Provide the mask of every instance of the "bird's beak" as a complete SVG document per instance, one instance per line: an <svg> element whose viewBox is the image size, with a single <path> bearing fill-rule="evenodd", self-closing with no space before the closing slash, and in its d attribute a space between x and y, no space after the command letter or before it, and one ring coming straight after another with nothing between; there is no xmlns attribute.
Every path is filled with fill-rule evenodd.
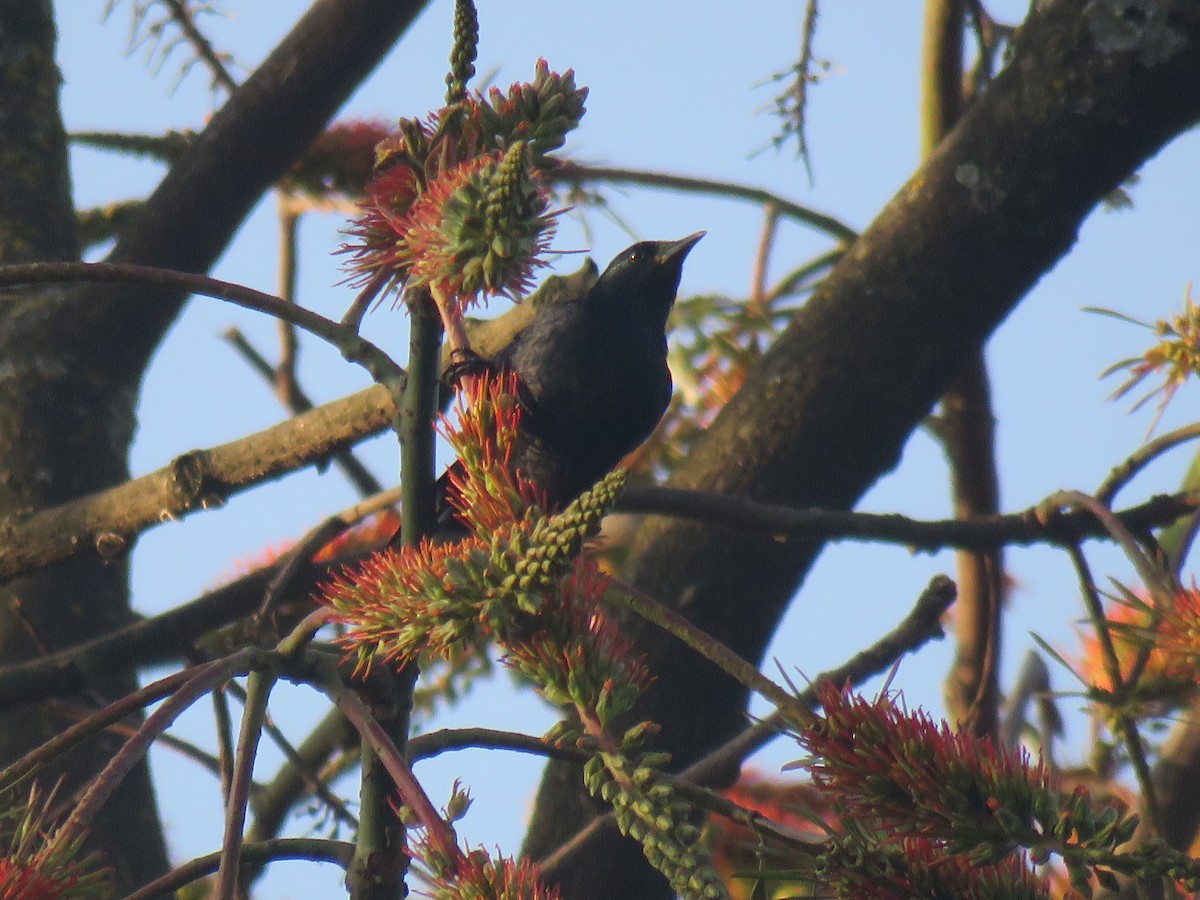
<svg viewBox="0 0 1200 900"><path fill-rule="evenodd" d="M656 257L656 262L663 265L674 262L680 266L688 253L705 235L707 231L700 231L679 240L662 244Z"/></svg>

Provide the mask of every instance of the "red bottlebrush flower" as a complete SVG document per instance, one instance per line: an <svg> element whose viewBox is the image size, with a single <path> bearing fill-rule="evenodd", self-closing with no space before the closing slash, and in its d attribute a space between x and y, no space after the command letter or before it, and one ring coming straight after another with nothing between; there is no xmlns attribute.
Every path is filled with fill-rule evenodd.
<svg viewBox="0 0 1200 900"><path fill-rule="evenodd" d="M457 874L455 886L449 894L435 893L434 897L457 898L503 898L507 900L556 900L560 895L559 888L545 884L539 879L537 866L527 860L515 861L510 858L493 859L479 851L467 855L467 862Z"/></svg>
<svg viewBox="0 0 1200 900"><path fill-rule="evenodd" d="M516 143L505 153L474 158L439 173L421 192L415 172L407 163L397 163L382 171L368 187L368 197L350 231L354 240L342 248L352 256L347 266L353 283L362 285L378 280L386 291L408 284L427 286L457 300L464 308L482 297L501 295L517 298L530 289L533 270L545 264L539 257L547 251L558 213L549 211L549 192L529 171L524 144Z"/></svg>
<svg viewBox="0 0 1200 900"><path fill-rule="evenodd" d="M1085 787L1077 785L1068 793L1055 785L1043 763L1031 764L1027 754L995 747L990 740L953 732L943 722L939 727L924 712L910 713L886 694L870 702L826 683L817 688L826 718L799 734L799 742L815 755L807 764L816 785L827 793L835 811L854 825L851 835L867 830L880 836L880 852L892 854L901 838L916 838L928 843L935 857L960 856L973 867L998 865L1015 854L1024 867L1024 851L1040 865L1056 854L1067 867L1073 884L1085 880L1117 857L1116 848L1130 840L1139 821L1114 805L1094 803ZM851 864L861 857L851 840L847 847ZM1002 891L973 896L1012 897Z"/></svg>
<svg viewBox="0 0 1200 900"><path fill-rule="evenodd" d="M351 284L361 286L378 279L381 283L381 292L401 288L406 281L411 267L411 257L407 249L407 217L419 193L419 184L416 174L406 165L402 163L392 165L378 172L367 186L365 199L360 202L360 214L352 223L348 233L352 239L339 250L351 256L346 266Z"/></svg>
<svg viewBox="0 0 1200 900"><path fill-rule="evenodd" d="M610 581L591 558L581 557L556 594L547 599L536 619L530 620L524 633L515 630L503 636L504 664L528 677L548 701L559 706L581 705L593 709L601 724L605 725L629 710L652 679L643 657L636 653L633 641L621 631L619 623L605 611L602 600Z"/></svg>
<svg viewBox="0 0 1200 900"><path fill-rule="evenodd" d="M834 865L828 879L837 886L837 897L870 897L876 900L910 900L915 897L950 898L957 900L1049 900L1053 896L1048 883L1037 876L1023 855L1015 855L995 863L981 864L964 855L947 854L945 847L939 843L917 838L905 838L895 844L883 859L875 860L876 865L861 865L861 860L851 859L845 868Z"/></svg>
<svg viewBox="0 0 1200 900"><path fill-rule="evenodd" d="M444 860L437 860L425 841L420 841L414 849L416 857L423 863L420 875L429 887L424 893L433 900L528 900L558 900L560 893L557 887L546 885L540 880L538 866L527 860L516 861L510 858L492 859L482 849L467 853L452 864Z"/></svg>
<svg viewBox="0 0 1200 900"><path fill-rule="evenodd" d="M480 619L480 600L489 590L483 580L488 558L486 544L476 539L438 545L427 539L415 547L385 550L372 556L355 568L340 574L322 588L320 600L335 609L336 619L349 627L338 643L358 654L358 670L367 670L377 659L401 667L423 653L446 659L483 639L488 625Z"/></svg>
<svg viewBox="0 0 1200 900"><path fill-rule="evenodd" d="M600 519L611 507L623 481L623 473L613 473L557 515L543 518L530 514L484 538L475 536L456 543L436 544L427 539L417 546L379 552L355 569L343 573L322 588L322 600L335 610L335 618L350 627L340 643L358 653L358 668L367 669L377 658L402 665L423 653L449 660L494 634L505 641L525 628L532 614L540 614L548 600L570 574L581 551L598 531Z"/></svg>
<svg viewBox="0 0 1200 900"><path fill-rule="evenodd" d="M1187 678L1194 685L1200 682L1200 590L1193 581L1192 588L1178 591L1174 596L1170 607L1162 611L1155 647L1165 655L1167 670L1181 678Z"/></svg>
<svg viewBox="0 0 1200 900"><path fill-rule="evenodd" d="M70 884L64 885L56 878L9 859L0 859L0 900L58 900L67 896L66 890L70 888Z"/></svg>
<svg viewBox="0 0 1200 900"><path fill-rule="evenodd" d="M1123 590L1106 614L1111 641L1116 654L1124 690L1118 698L1098 638L1093 632L1083 639L1079 676L1094 689L1094 697L1100 705L1109 702L1118 702L1125 713L1138 717L1166 715L1191 701L1200 682L1200 592L1195 587L1177 593L1168 608L1160 609L1143 590ZM1136 684L1128 684L1136 661L1147 651L1145 663L1139 672Z"/></svg>
<svg viewBox="0 0 1200 900"><path fill-rule="evenodd" d="M82 835L65 840L58 839L48 820L54 792L45 797L34 785L25 804L0 809L0 847L8 847L0 861L0 900L89 900L113 896L108 871L100 866L96 855L81 853Z"/></svg>
<svg viewBox="0 0 1200 900"><path fill-rule="evenodd" d="M387 122L375 120L352 120L334 123L319 136L282 182L282 189L295 193L302 192L317 200L329 200L338 196L356 199L362 196L374 173L376 158L376 146L395 132L394 126Z"/></svg>
<svg viewBox="0 0 1200 900"><path fill-rule="evenodd" d="M828 794L834 807L851 819L879 820L888 831L945 840L951 852L965 852L989 845L1008 851L1017 832L1031 829L1033 821L1050 817L1046 830L1054 828L1058 799L1050 784L1050 775L1042 761L1032 765L1025 750L1015 752L994 746L990 740L952 731L946 723L938 725L923 711L911 713L887 694L871 701L827 683L819 687L819 697L826 714L823 720L799 734L799 742L817 758L809 765L814 782Z"/></svg>
<svg viewBox="0 0 1200 900"><path fill-rule="evenodd" d="M410 281L456 298L464 309L482 297L502 295L517 299L531 288L533 270L546 264L540 257L548 250L558 213L549 211L549 190L540 185L529 170L524 143L516 143L504 153L470 160L436 178L413 206L406 236L407 250L411 263Z"/></svg>
<svg viewBox="0 0 1200 900"><path fill-rule="evenodd" d="M443 418L439 428L460 461L451 469L449 500L461 521L477 535L483 537L524 517L530 511L539 512L545 508L545 499L537 487L512 467L512 455L521 435L520 429L523 409L517 397L518 379L514 372L505 372L464 378L457 399L454 420Z"/></svg>

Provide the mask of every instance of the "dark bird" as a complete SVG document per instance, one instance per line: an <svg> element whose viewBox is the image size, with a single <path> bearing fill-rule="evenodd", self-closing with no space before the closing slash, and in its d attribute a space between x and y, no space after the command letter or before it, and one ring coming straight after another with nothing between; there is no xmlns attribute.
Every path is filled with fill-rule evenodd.
<svg viewBox="0 0 1200 900"><path fill-rule="evenodd" d="M666 323L678 289L684 258L706 232L701 231L673 242L644 241L625 249L597 279L593 263L571 276L553 279L531 299L498 319L468 324L473 343L484 352L448 365L443 379L452 383L478 369L516 372L523 411L521 445L513 449L512 464L543 491L551 510L559 510L597 482L651 434L671 402L672 382L667 362ZM437 536L451 540L464 534L448 496L449 471L438 480ZM515 334L507 320L511 315L517 323ZM490 354L489 349L502 340L504 345ZM389 543L398 545L399 531Z"/></svg>
<svg viewBox="0 0 1200 900"><path fill-rule="evenodd" d="M676 296L685 257L706 232L701 231L676 241L644 241L627 248L613 260L590 289L580 297L562 299L537 312L528 325L490 361L496 369L512 369L518 375L525 412L523 429L529 439L514 454L515 466L545 491L553 509L564 505L597 482L650 435L666 411L673 389L667 362L666 324Z"/></svg>

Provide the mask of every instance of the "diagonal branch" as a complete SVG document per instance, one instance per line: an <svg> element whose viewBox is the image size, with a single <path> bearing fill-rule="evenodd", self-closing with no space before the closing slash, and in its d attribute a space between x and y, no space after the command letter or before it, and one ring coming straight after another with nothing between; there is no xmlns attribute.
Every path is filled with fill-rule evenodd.
<svg viewBox="0 0 1200 900"><path fill-rule="evenodd" d="M856 231L836 218L775 194L765 189L747 185L672 173L589 165L565 160L550 176L557 182L574 185L593 183L626 184L739 199L760 204L774 209L777 215L793 219L824 233L842 244L850 244L859 237Z"/></svg>
<svg viewBox="0 0 1200 900"><path fill-rule="evenodd" d="M312 142L351 93L377 65L426 4L428 0L317 0L278 46L234 93L188 146L135 217L124 228L107 261L136 263L193 272L204 272L214 263L252 208ZM110 355L116 350L131 370L139 373L184 302L184 295L178 291L116 289L96 285L81 292L76 333L99 343ZM120 302L132 292L140 302Z"/></svg>
<svg viewBox="0 0 1200 900"><path fill-rule="evenodd" d="M218 446L185 453L157 471L125 483L31 515L14 516L0 523L0 579L87 553L107 559L127 553L139 532L203 508L219 506L234 493L319 461L365 437L384 431L393 421L394 409L386 388L375 386L244 438Z"/></svg>
<svg viewBox="0 0 1200 900"><path fill-rule="evenodd" d="M970 353L975 353L1041 276L1069 251L1086 216L1128 175L1200 118L1200 94L1178 91L1178 85L1200 82L1200 6L1187 0L1168 0L1143 8L1150 19L1128 32L1130 40L1107 42L1100 36L1130 26L1121 20L1121 4L1062 0L1035 6L1014 40L1005 68L825 279L672 477L671 484L794 506L850 509L877 479L896 464L905 441ZM822 546L820 540L785 540L657 517L646 522L633 546L625 576L661 602L672 605L746 659L760 659L777 624ZM686 765L741 727L745 691L710 666L694 666L680 649L648 629L641 629L658 680L637 714L663 724L660 740L677 765ZM564 893L580 900L613 894L651 898L669 895L637 859L638 849L605 838L561 875ZM579 776L551 763L524 850L541 859L591 817L590 800L574 789ZM621 877L593 878L598 866Z"/></svg>

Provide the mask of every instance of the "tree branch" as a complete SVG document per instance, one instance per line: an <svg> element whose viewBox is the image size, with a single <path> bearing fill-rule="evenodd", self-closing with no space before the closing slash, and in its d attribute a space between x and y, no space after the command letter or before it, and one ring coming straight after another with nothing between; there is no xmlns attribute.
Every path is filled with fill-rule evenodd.
<svg viewBox="0 0 1200 900"><path fill-rule="evenodd" d="M203 272L213 264L254 205L315 139L335 113L426 5L428 0L317 0L290 32L192 140L133 220L127 223L107 260L193 272ZM185 295L176 291L95 287L83 291L75 314L81 318L76 327L111 354L118 353L131 370L139 373L182 305Z"/></svg>
<svg viewBox="0 0 1200 900"><path fill-rule="evenodd" d="M746 185L669 173L589 165L564 160L561 165L549 174L557 182L577 185L599 182L617 184L627 184L745 200L773 208L777 215L791 218L822 232L841 243L851 243L859 237L857 232L833 216L809 208L764 189Z"/></svg>
<svg viewBox="0 0 1200 900"><path fill-rule="evenodd" d="M0 579L86 553L108 559L128 552L137 534L148 528L210 506L218 506L235 493L323 459L362 438L382 432L390 426L395 411L386 389L376 386L243 438L212 448L184 453L160 470L114 487L31 515L11 517L0 524Z"/></svg>
<svg viewBox="0 0 1200 900"><path fill-rule="evenodd" d="M1086 511L1064 512L1045 502L1019 512L971 519L917 520L898 514L873 514L834 509L800 509L721 494L670 487L644 486L626 489L617 502L616 510L625 513L642 513L695 521L731 530L752 531L795 539L831 541L846 540L900 544L916 551L934 552L943 549L986 550L1001 546L1026 546L1043 543L1067 547L1086 539L1112 539L1102 522ZM1131 531L1167 526L1200 508L1200 491L1158 496L1115 514Z"/></svg>
<svg viewBox="0 0 1200 900"><path fill-rule="evenodd" d="M671 478L671 485L794 506L849 510L877 478L894 466L909 435L953 377L1039 278L1069 250L1085 217L1116 185L1200 117L1200 94L1178 90L1180 84L1200 83L1200 6L1185 0L1155 4L1141 26L1114 20L1119 5L1063 0L1035 6L1016 37L1006 67L825 279ZM633 546L625 576L661 602L685 611L692 622L747 659L758 659L822 544L657 518L646 521ZM695 666L675 642L643 627L641 639L658 679L636 714L663 724L662 743L685 766L741 728L746 691L708 665ZM648 898L669 896L662 881L647 872L636 847L605 839L561 876L564 894L578 900L615 894ZM593 808L579 787L578 773L551 763L524 851L540 859L592 817ZM1104 41L1115 30L1131 36L1126 41Z"/></svg>

